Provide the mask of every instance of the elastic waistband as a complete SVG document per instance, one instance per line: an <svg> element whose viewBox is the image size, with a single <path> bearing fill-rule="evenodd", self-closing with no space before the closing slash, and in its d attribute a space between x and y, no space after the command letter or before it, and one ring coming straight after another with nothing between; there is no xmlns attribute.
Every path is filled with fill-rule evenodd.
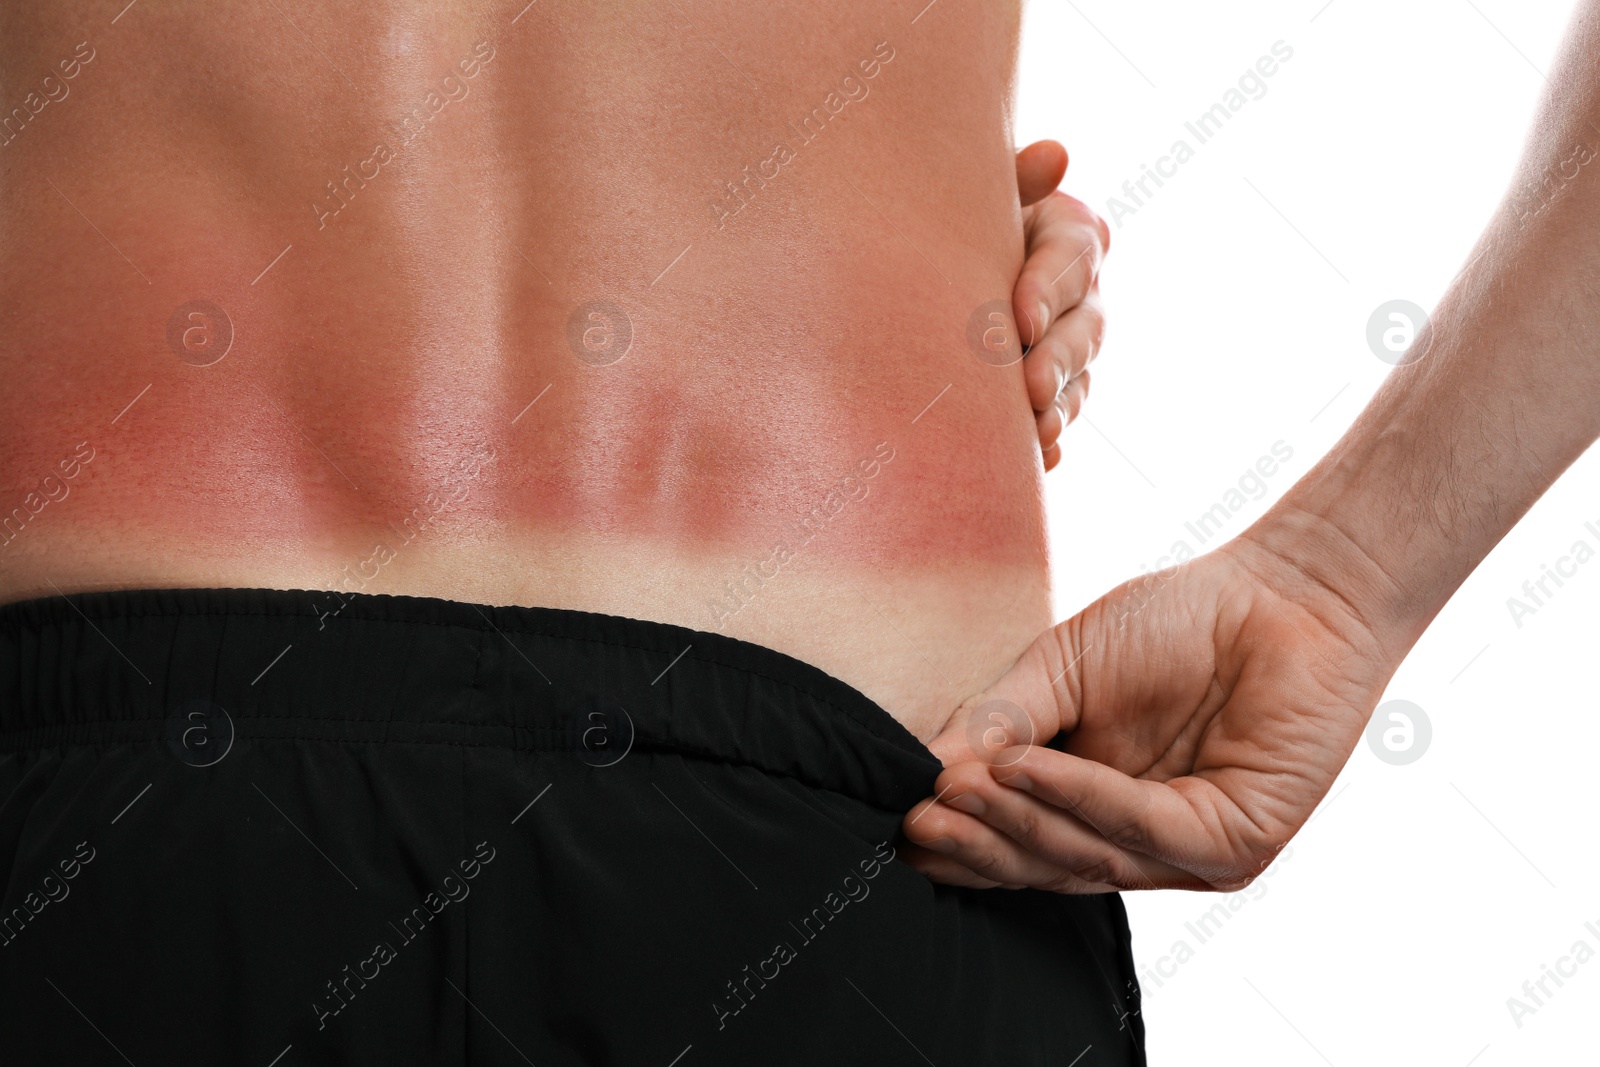
<svg viewBox="0 0 1600 1067"><path fill-rule="evenodd" d="M335 742L474 745L566 752L599 767L639 749L749 765L900 811L927 795L941 765L901 724L856 689L810 664L753 643L674 625L565 609L486 606L423 597L259 589L141 589L51 597L0 606L0 752L182 738L189 723L226 721L229 738L294 738Z"/></svg>

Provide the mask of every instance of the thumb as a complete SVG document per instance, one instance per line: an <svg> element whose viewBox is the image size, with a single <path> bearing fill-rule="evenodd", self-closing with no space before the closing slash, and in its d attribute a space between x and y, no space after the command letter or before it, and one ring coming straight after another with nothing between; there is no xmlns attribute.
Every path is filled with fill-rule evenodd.
<svg viewBox="0 0 1600 1067"><path fill-rule="evenodd" d="M1054 626L1040 635L992 685L963 702L928 747L946 766L967 761L996 762L1002 752L1020 745L1045 745L1063 729L1070 729L1077 721L1074 675L1080 629L1075 619Z"/></svg>

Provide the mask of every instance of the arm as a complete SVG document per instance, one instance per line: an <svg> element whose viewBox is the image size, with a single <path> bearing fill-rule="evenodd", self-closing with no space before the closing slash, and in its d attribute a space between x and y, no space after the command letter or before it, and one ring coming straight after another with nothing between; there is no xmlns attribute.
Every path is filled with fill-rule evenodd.
<svg viewBox="0 0 1600 1067"><path fill-rule="evenodd" d="M1600 0L1583 0L1574 17L1521 164L1516 186L1480 240L1474 259L1440 302L1431 325L1338 445L1259 522L1228 545L1179 568L1127 583L1043 636L992 689L968 702L933 747L948 765L939 783L944 802L924 801L906 819L907 836L927 847L912 860L933 878L970 885L1029 885L1069 892L1162 887L1232 890L1249 883L1304 823L1347 759L1394 669L1462 581L1559 475L1600 433L1600 168L1582 169L1600 154L1600 81L1590 57L1600 53ZM1022 707L1019 729L969 730L997 698ZM1002 745L1050 737L1067 730L1066 751ZM968 735L1002 744L971 745Z"/></svg>

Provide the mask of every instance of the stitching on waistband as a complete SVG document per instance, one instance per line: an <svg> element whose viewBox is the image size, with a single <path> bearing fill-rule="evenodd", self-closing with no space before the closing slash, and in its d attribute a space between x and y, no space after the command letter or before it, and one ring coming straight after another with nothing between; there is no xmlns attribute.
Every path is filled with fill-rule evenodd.
<svg viewBox="0 0 1600 1067"><path fill-rule="evenodd" d="M723 766L748 768L768 776L796 782L810 789L836 794L880 811L900 813L902 809L883 805L858 795L791 772L779 770L745 759L732 758L692 746L658 742L634 750L650 756L677 756ZM333 744L388 745L414 745L444 747L486 748L549 754L556 750L477 741L455 741L440 739L334 738L295 733L291 734L250 737L246 739L257 742L300 741ZM16 749L0 748L0 757L19 754L31 755L52 747L96 750L146 743L159 739L153 736L118 740L93 740L32 745ZM308 722L346 723L375 721L327 719L296 716L292 718ZM131 720L105 720L116 723L158 723L165 719L142 718ZM0 738L16 736L19 731L0 733Z"/></svg>

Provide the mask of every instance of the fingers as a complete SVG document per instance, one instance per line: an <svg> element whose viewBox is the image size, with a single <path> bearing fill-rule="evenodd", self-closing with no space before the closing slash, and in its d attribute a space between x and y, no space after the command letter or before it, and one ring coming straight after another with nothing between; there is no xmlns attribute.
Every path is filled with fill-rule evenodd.
<svg viewBox="0 0 1600 1067"><path fill-rule="evenodd" d="M1029 346L1023 361L1025 383L1031 405L1039 417L1039 432L1046 472L1059 463L1058 435L1077 415L1088 392L1087 367L1097 355L1104 339L1105 315L1098 291L1098 272L1109 240L1106 225L1093 211L1072 198L1056 194L1037 206L1029 224L1028 255L1013 293L1014 315Z"/></svg>
<svg viewBox="0 0 1600 1067"><path fill-rule="evenodd" d="M1067 384L1082 375L1097 355L1103 341L1105 326L1104 310L1098 291L1092 291L1082 303L1068 311L1052 325L1040 342L1030 347L1024 359L1024 379L1030 402L1035 412L1043 412L1056 402Z"/></svg>
<svg viewBox="0 0 1600 1067"><path fill-rule="evenodd" d="M970 762L949 767L938 779L939 798L930 798L912 810L902 829L919 849L911 864L935 880L982 889L990 885L1019 885L1062 893L1090 893L1161 888L1201 890L1232 887L1237 881L1206 877L1218 864L1202 860L1199 871L1151 854L1150 850L1172 848L1175 842L1163 840L1163 824L1179 833L1201 831L1201 839L1182 846L1188 853L1209 857L1215 850L1191 807L1167 785L1129 778L1102 766L1049 750L1032 748L1020 759L989 764Z"/></svg>
<svg viewBox="0 0 1600 1067"><path fill-rule="evenodd" d="M1062 457L1062 450L1057 442L1046 446L1042 445L1043 453L1043 467L1047 473L1055 468L1059 463Z"/></svg>
<svg viewBox="0 0 1600 1067"><path fill-rule="evenodd" d="M1046 629L992 686L962 703L927 748L947 767L971 761L990 762L1018 746L1042 745L1077 723L1076 703L1073 696L1073 668L1089 649L1079 650L1082 627L1077 617Z"/></svg>
<svg viewBox="0 0 1600 1067"><path fill-rule="evenodd" d="M1054 447L1059 461L1058 439L1065 427L1078 416L1088 395L1091 378L1086 364L1094 359L1099 343L1099 326L1086 320L1099 318L1098 311L1087 304L1071 312L1054 327L1044 343L1029 352L1024 362L1025 384L1035 411L1041 448L1048 452ZM1047 455L1046 470L1054 466Z"/></svg>
<svg viewBox="0 0 1600 1067"><path fill-rule="evenodd" d="M1016 163L1019 197L1022 206L1026 207L1046 197L1058 187L1068 166L1068 155L1064 147L1055 141L1047 140L1033 143L1017 153Z"/></svg>
<svg viewBox="0 0 1600 1067"><path fill-rule="evenodd" d="M980 819L932 800L916 807L902 826L909 840L919 848L906 850L901 854L909 864L936 881L979 888L1014 885L1067 893L1098 893L1118 890L1118 885L1089 882L1067 869L1034 855L1023 846Z"/></svg>
<svg viewBox="0 0 1600 1067"><path fill-rule="evenodd" d="M1073 385L1099 350L1105 321L1096 293L1100 264L1109 246L1109 227L1095 212L1080 201L1056 191L1068 164L1066 150L1055 141L1040 141L1020 151L1016 158L1018 185L1026 226L1026 259L1013 293L1013 314L1029 347L1024 359L1024 371L1031 404L1040 417L1040 441L1045 471L1055 468L1062 456L1056 442L1063 427L1075 418L1087 393L1087 377Z"/></svg>
<svg viewBox="0 0 1600 1067"><path fill-rule="evenodd" d="M1121 852L1138 856L1141 866L1165 888L1231 889L1248 883L1256 872L1246 839L1249 820L1241 827L1237 808L1210 781L1192 775L1161 782L1133 778L1098 762L1050 749L1034 747L1021 758L1001 758L996 767L995 780L1062 811L1090 828Z"/></svg>
<svg viewBox="0 0 1600 1067"><path fill-rule="evenodd" d="M1038 342L1048 333L1049 327L1064 312L1080 304L1093 289L1109 244L1109 228L1090 207L1065 194L1053 193L1029 210L1026 214L1026 259L1013 291L1014 316L1029 346Z"/></svg>
<svg viewBox="0 0 1600 1067"><path fill-rule="evenodd" d="M944 854L984 877L1001 882L1026 878L1027 884L1060 892L1103 891L1103 886L1123 890L1159 888L1207 888L1206 884L1189 871L1111 840L1083 816L1082 809L1067 810L1010 786L1011 779L1029 769L1031 758L1008 765L965 764L947 769L938 781L944 805L980 819L993 838L953 818L942 818L932 810L912 828L929 839L940 835L955 843L955 849ZM1006 848L995 844L999 836L1007 840Z"/></svg>
<svg viewBox="0 0 1600 1067"><path fill-rule="evenodd" d="M900 848L898 858L934 881L946 884L977 889L1002 888L1015 888L978 876L966 867L944 855L916 845L907 845Z"/></svg>
<svg viewBox="0 0 1600 1067"><path fill-rule="evenodd" d="M1048 453L1054 450L1056 461L1060 459L1060 448L1057 442L1062 431L1080 412L1089 390L1089 375L1086 371L1070 381L1046 409L1036 414L1041 447ZM1054 466L1047 454L1046 471Z"/></svg>

